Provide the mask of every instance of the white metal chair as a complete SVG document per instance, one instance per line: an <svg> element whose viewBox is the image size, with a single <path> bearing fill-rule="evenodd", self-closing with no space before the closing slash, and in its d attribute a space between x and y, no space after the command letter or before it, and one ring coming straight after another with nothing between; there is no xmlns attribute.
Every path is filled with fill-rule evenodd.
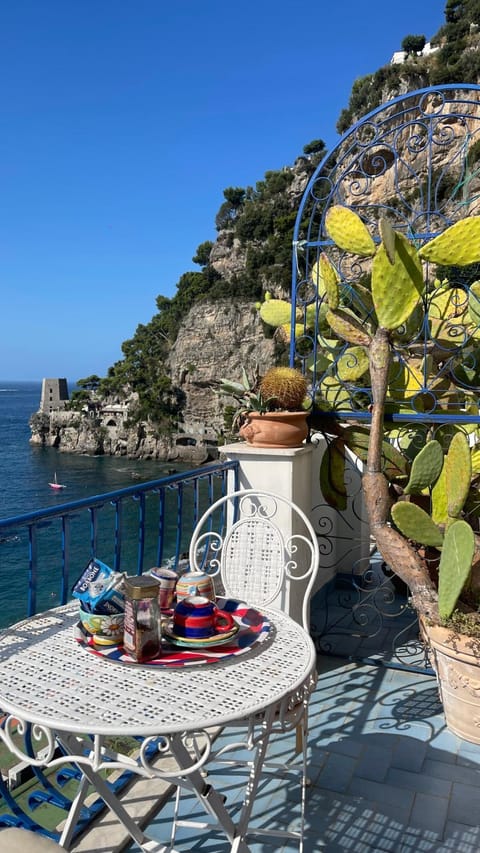
<svg viewBox="0 0 480 853"><path fill-rule="evenodd" d="M258 607L273 607L288 613L309 632L309 603L319 564L319 550L316 534L308 518L302 510L290 500L273 492L250 489L236 491L219 499L210 506L199 520L193 533L189 550L190 571L207 571L217 580L219 592ZM217 528L223 523L223 531Z"/></svg>
<svg viewBox="0 0 480 853"><path fill-rule="evenodd" d="M231 493L214 502L201 517L193 533L189 550L190 570L213 574L217 592L259 608L273 608L288 613L309 632L309 604L319 565L319 550L316 534L308 518L301 509L285 497L266 491L247 489ZM302 762L265 762L264 769L301 772L301 826L298 832L281 831L273 834L298 840L300 853L303 849L308 721L308 695L302 694L290 698L289 706L276 709L276 730L283 732L296 730L296 753L302 752ZM225 758L229 751L254 748L263 736L264 714L245 722L243 739L218 750L215 758L233 768L249 766L251 774L258 773L254 763ZM178 789L172 838L173 846L176 826L205 826L194 821L180 819L178 811L181 796ZM249 834L272 836L272 831L249 828Z"/></svg>

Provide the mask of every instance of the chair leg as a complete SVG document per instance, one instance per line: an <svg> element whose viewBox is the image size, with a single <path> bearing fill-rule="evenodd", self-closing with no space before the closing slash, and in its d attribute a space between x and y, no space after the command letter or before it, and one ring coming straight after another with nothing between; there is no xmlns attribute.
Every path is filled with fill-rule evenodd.
<svg viewBox="0 0 480 853"><path fill-rule="evenodd" d="M305 739L304 734L303 724L298 724L296 728L295 748L295 752L297 755L303 752Z"/></svg>

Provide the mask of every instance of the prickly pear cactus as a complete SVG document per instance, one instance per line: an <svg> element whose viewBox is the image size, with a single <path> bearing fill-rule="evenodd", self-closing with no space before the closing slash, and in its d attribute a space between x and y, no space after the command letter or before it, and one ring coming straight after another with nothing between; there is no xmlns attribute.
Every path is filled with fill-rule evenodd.
<svg viewBox="0 0 480 853"><path fill-rule="evenodd" d="M329 310L326 315L326 320L333 331L346 341L352 344L356 344L362 346L367 346L371 343L371 338L364 325L351 314L344 310L340 309L336 309L335 311Z"/></svg>
<svg viewBox="0 0 480 853"><path fill-rule="evenodd" d="M443 534L439 527L435 524L429 514L415 504L409 502L401 501L394 505L391 511L392 519L397 527L405 537L421 544L438 548L442 546L444 539Z"/></svg>
<svg viewBox="0 0 480 853"><path fill-rule="evenodd" d="M328 235L338 247L348 252L359 255L363 257L372 257L375 253L375 244L372 237L364 223L358 215L351 209L338 205L334 205L328 211L325 218L325 227Z"/></svg>
<svg viewBox="0 0 480 853"><path fill-rule="evenodd" d="M448 501L446 479L446 465L444 464L441 473L433 487L431 492L432 520L439 525L446 525L448 521Z"/></svg>
<svg viewBox="0 0 480 853"><path fill-rule="evenodd" d="M441 473L444 461L444 456L442 448L439 442L435 440L431 440L424 446L413 460L408 483L404 490L404 494L419 494L426 488L434 485Z"/></svg>
<svg viewBox="0 0 480 853"><path fill-rule="evenodd" d="M419 394L423 387L423 377L422 373L411 359L408 365L405 362L393 361L390 366L388 378L388 396L395 400L407 400Z"/></svg>
<svg viewBox="0 0 480 853"><path fill-rule="evenodd" d="M471 322L477 327L480 326L480 281L475 281L470 286L469 291L468 311Z"/></svg>
<svg viewBox="0 0 480 853"><path fill-rule="evenodd" d="M330 310L338 308L340 300L339 287L338 288L339 277L336 270L330 262L326 254L322 253L317 264L315 264L312 274L313 279L316 283L320 294L325 292Z"/></svg>
<svg viewBox="0 0 480 853"><path fill-rule="evenodd" d="M467 438L463 432L459 432L454 435L451 441L445 463L446 469L446 488L448 499L448 515L452 518L458 518L462 510L469 491L472 472L472 467L470 451Z"/></svg>
<svg viewBox="0 0 480 853"><path fill-rule="evenodd" d="M337 362L337 376L343 382L353 382L358 380L368 373L369 365L368 355L364 347L358 346L354 346L347 349Z"/></svg>
<svg viewBox="0 0 480 853"><path fill-rule="evenodd" d="M389 221L386 217L381 216L379 220L379 230L382 242L389 260L392 265L395 263L395 256L396 252L395 245L395 232Z"/></svg>
<svg viewBox="0 0 480 853"><path fill-rule="evenodd" d="M446 530L439 567L438 606L441 619L447 619L452 615L460 595L469 577L475 546L474 535L472 529L468 523L462 520L457 520Z"/></svg>
<svg viewBox="0 0 480 853"><path fill-rule="evenodd" d="M340 511L344 511L347 507L347 491L345 483L345 456L343 450L341 441L337 438L328 444L322 457L320 468L320 481L322 493L329 503Z"/></svg>
<svg viewBox="0 0 480 853"><path fill-rule="evenodd" d="M381 327L392 331L407 321L417 304L424 289L424 284L422 267L415 249L402 234L395 233L395 247L394 262L392 263L385 247L382 243L375 256L372 266L372 295L378 322Z"/></svg>
<svg viewBox="0 0 480 853"><path fill-rule="evenodd" d="M285 300L271 299L265 301L260 307L260 316L263 321L269 325L277 327L291 322L292 305ZM301 317L301 313L297 308L296 312L298 321Z"/></svg>
<svg viewBox="0 0 480 853"><path fill-rule="evenodd" d="M453 265L464 266L478 261L480 257L480 216L471 216L455 223L435 238L423 246L419 251L419 256L424 260L447 266Z"/></svg>

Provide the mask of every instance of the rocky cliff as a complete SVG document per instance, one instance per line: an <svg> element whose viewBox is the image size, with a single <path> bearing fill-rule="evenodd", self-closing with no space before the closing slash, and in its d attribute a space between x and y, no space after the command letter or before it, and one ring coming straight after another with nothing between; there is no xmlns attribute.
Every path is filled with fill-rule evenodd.
<svg viewBox="0 0 480 853"><path fill-rule="evenodd" d="M258 313L250 303L230 301L211 302L206 300L193 306L181 326L169 358L169 366L172 382L183 401L181 417L171 433L161 434L156 425L148 422L132 423L130 415L137 401L134 393L123 400L98 400L78 411L54 411L48 415L39 412L30 419L31 443L54 447L63 452L125 456L132 458L179 460L200 464L215 456L217 440L222 437L224 401L215 394L213 387L222 376L239 378L242 366L252 367L256 364L263 373L274 361L276 346L273 339L266 336Z"/></svg>

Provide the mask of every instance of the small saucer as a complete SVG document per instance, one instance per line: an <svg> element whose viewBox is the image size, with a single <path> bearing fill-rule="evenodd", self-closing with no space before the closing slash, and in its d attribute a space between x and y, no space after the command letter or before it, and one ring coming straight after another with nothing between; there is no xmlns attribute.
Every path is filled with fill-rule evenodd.
<svg viewBox="0 0 480 853"><path fill-rule="evenodd" d="M239 630L239 626L235 625L231 630L211 636L200 638L189 638L177 635L173 631L173 621L162 626L163 633L167 640L176 646L188 648L206 646L215 646L229 642Z"/></svg>

